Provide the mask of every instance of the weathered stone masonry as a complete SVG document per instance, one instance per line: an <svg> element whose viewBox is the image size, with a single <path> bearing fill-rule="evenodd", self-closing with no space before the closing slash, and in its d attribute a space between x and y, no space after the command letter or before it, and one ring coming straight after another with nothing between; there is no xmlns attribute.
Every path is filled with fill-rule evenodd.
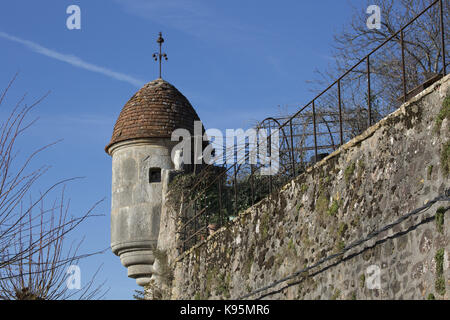
<svg viewBox="0 0 450 320"><path fill-rule="evenodd" d="M438 126L435 119L441 110L445 97L450 95L450 76L447 76L405 104L398 110L345 145L284 187L279 193L275 193L239 215L228 228L221 229L206 240L179 257L175 249L173 212L163 204L158 246L164 261L161 273L159 298L184 299L230 299L237 298L284 277L342 249L347 245L395 221L400 217L421 206L450 188L449 176L443 171L448 170L449 132L450 126L448 116ZM337 258L310 271L307 277L298 277L252 297L256 298L273 290L278 291L266 297L272 299L422 299L430 298L448 299L450 290L449 253L449 218L440 207L448 207L450 202L439 202L423 213L408 219L386 232L346 253L343 258ZM380 269L380 289L369 289L374 284L369 266Z"/></svg>

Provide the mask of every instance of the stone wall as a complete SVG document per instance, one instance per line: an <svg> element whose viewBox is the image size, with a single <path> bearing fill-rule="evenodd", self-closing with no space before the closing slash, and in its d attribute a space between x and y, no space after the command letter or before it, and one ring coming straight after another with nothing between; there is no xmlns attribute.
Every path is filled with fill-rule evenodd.
<svg viewBox="0 0 450 320"><path fill-rule="evenodd" d="M221 229L204 241L179 257L174 249L174 224L167 208L163 216L167 229L162 225L159 236L165 238L163 250L169 249L166 261L171 271L165 283L166 295L162 298L181 299L236 299L312 265L393 222L413 210L425 205L450 187L448 172L450 128L448 112L444 121L435 121L442 109L444 98L450 94L450 76L447 76L405 104L398 110L320 162L277 192L242 213L226 228ZM269 289L248 297L252 299L264 296L270 299L424 299L429 298L448 299L450 293L449 248L449 220L447 208L450 202L438 202L432 206L338 256Z"/></svg>

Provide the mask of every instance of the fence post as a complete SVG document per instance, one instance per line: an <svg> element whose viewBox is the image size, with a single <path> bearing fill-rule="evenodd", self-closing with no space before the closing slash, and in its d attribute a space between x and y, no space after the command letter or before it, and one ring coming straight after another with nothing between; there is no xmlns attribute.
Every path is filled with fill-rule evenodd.
<svg viewBox="0 0 450 320"><path fill-rule="evenodd" d="M187 207L184 211L183 209L183 215L184 221L182 218L182 222L184 226L183 228L182 243L182 249L184 253L186 250L187 228L186 223L188 218L187 211Z"/></svg>
<svg viewBox="0 0 450 320"><path fill-rule="evenodd" d="M252 164L250 164L251 168L251 177L250 181L251 187L251 199L252 207L254 204L255 193L254 186L254 165Z"/></svg>
<svg viewBox="0 0 450 320"><path fill-rule="evenodd" d="M443 75L445 78L446 74L446 63L445 40L445 35L444 22L443 5L443 1L441 0L439 1L440 5L440 15L441 35L441 41L442 53L443 71Z"/></svg>
<svg viewBox="0 0 450 320"><path fill-rule="evenodd" d="M290 120L290 140L291 144L290 147L291 151L291 155L293 175L294 179L296 176L295 160L294 153L293 136L293 132L292 117Z"/></svg>
<svg viewBox="0 0 450 320"><path fill-rule="evenodd" d="M238 212L237 193L237 162L235 162L234 167L234 177L233 181L234 187L234 196L235 200L234 213L236 217Z"/></svg>
<svg viewBox="0 0 450 320"><path fill-rule="evenodd" d="M199 228L200 228L199 232L202 228L206 229L206 235L205 239L207 237L209 232L208 227L208 222L206 222L206 220L206 219L210 213L211 212L207 212L207 206L208 208L207 199L207 192L205 188L204 203L204 208L201 208L199 209L202 210L204 209L204 212L196 219L200 219L201 222L201 218L202 214L205 218L204 222L205 220L205 224L199 223ZM211 191L213 186L214 185L212 185L207 188L211 188ZM201 240L201 237L200 238Z"/></svg>
<svg viewBox="0 0 450 320"><path fill-rule="evenodd" d="M222 207L222 172L218 180L218 193L219 211L219 218L220 222L219 225L222 226L223 224Z"/></svg>
<svg viewBox="0 0 450 320"><path fill-rule="evenodd" d="M338 85L338 97L339 111L339 115L340 133L340 145L342 146L344 142L343 141L343 130L342 113L342 109L341 92L341 85L340 78L337 83Z"/></svg>
<svg viewBox="0 0 450 320"><path fill-rule="evenodd" d="M314 142L315 158L315 162L317 162L318 156L317 139L316 121L315 101L315 100L312 101L313 120L313 126Z"/></svg>
<svg viewBox="0 0 450 320"><path fill-rule="evenodd" d="M271 157L271 130L270 121L269 123L269 135L268 139L269 155L269 166L271 169L272 164ZM269 192L271 195L272 191L272 175L270 171L269 178ZM266 152L267 152L267 150L263 151Z"/></svg>
<svg viewBox="0 0 450 320"><path fill-rule="evenodd" d="M368 54L367 59L367 77L368 95L368 126L370 127L372 124L372 113L371 88L371 84L370 65L370 57Z"/></svg>
<svg viewBox="0 0 450 320"><path fill-rule="evenodd" d="M401 45L402 63L402 76L403 88L404 102L408 101L407 100L407 96L406 77L405 56L404 43L404 33L402 28L400 35L401 35Z"/></svg>
<svg viewBox="0 0 450 320"><path fill-rule="evenodd" d="M197 217L195 217L193 222L194 226L193 234L195 235L193 241L194 239L194 246L196 242L197 244L197 234L196 236L197 228ZM194 216L198 215L197 214L197 199L195 199L194 206Z"/></svg>

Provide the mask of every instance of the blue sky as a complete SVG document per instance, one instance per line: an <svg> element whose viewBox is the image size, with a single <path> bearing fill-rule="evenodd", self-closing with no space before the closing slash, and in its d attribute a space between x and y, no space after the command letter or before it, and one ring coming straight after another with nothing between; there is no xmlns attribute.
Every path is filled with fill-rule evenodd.
<svg viewBox="0 0 450 320"><path fill-rule="evenodd" d="M315 78L314 69L323 70L331 61L332 35L350 20L353 6L362 7L363 1L354 0L236 1L146 0L42 0L38 1L10 0L0 4L0 89L4 88L16 72L21 72L5 103L10 107L26 91L28 103L50 91L49 95L31 115L41 118L20 142L20 148L24 152L59 139L64 140L39 156L33 165L49 164L53 168L38 184L43 189L58 180L83 175L83 180L69 184L67 191L71 199L71 211L75 215L88 209L99 199L106 198L96 211L105 215L93 218L82 225L73 236L78 239L85 238L82 252L102 250L110 245L110 225L111 159L104 151L104 146L109 142L113 127L122 107L141 85L158 77L158 68L151 56L158 48L156 42L158 32L162 30L165 40L164 49L169 59L163 66L163 78L172 83L189 99L207 128L245 128L255 121L278 114L278 106L288 106L291 112L313 97L306 81ZM139 289L134 280L126 277L126 271L117 257L108 251L103 254L88 258L80 264L83 282L92 275L99 265L104 264L98 280L105 281L109 289L106 299L132 299L133 289ZM81 30L68 30L66 26L66 8L73 3L81 7ZM0 116L6 115L0 110Z"/></svg>

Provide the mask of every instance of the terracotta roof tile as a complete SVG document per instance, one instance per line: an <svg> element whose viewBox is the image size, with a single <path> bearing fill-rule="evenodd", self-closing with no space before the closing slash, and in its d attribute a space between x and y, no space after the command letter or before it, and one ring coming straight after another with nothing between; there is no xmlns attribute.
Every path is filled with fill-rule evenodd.
<svg viewBox="0 0 450 320"><path fill-rule="evenodd" d="M105 148L106 153L113 144L130 139L145 138L170 138L172 133L175 129L182 128L189 130L193 135L194 127L194 121L200 120L197 114L186 97L182 94L171 84L161 79L157 79L144 85L125 105L122 110L115 125L110 143Z"/></svg>

